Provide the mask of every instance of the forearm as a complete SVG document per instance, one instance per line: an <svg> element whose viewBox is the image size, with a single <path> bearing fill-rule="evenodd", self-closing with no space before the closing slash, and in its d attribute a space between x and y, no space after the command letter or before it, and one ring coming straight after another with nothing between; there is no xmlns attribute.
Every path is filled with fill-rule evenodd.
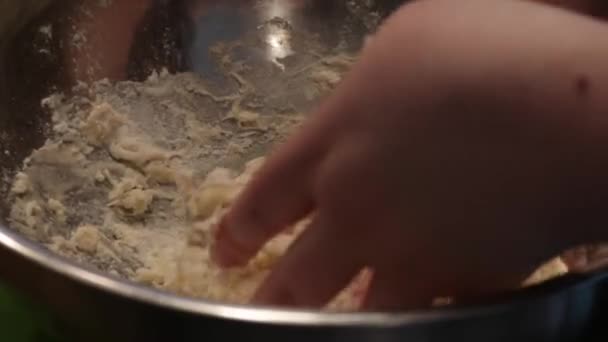
<svg viewBox="0 0 608 342"><path fill-rule="evenodd" d="M497 94L504 94L503 102L499 107L521 115L520 120L534 120L528 129L536 130L539 144L550 142L555 146L549 153L555 153L555 164L548 165L562 168L562 170L547 168L547 180L553 173L561 177L563 191L556 192L556 196L563 196L561 211L554 216L556 235L563 235L569 245L608 241L608 114L608 26L582 17L547 12L545 17L539 11L538 16L539 23L525 20L513 25L529 32L527 36L522 32L521 39L512 43L493 41L485 49L491 56L484 56L496 71L495 89L484 85L488 97ZM571 6L588 6L597 5L596 1L570 1ZM480 75L486 82L488 74Z"/></svg>
<svg viewBox="0 0 608 342"><path fill-rule="evenodd" d="M408 51L406 60L393 58L391 53L382 58L396 69L382 76L382 92L391 87L391 75L416 75L407 93L412 104L407 107L416 108L434 102L452 109L454 115L442 119L450 129L446 132L468 131L470 136L479 135L481 130L487 132L487 144L491 149L494 137L512 139L511 146L496 144L496 161L519 160L520 165L508 165L511 179L522 179L530 190L520 199L539 216L539 224L550 228L546 235L556 239L562 238L564 247L608 239L608 184L608 95L608 37L608 27L601 23L583 16L519 1L494 1L468 0L456 3L449 1L423 1L403 9L397 17L390 20L385 30L401 33L392 40L374 41L369 48L388 51L397 47ZM479 111L479 118L462 118L458 111ZM394 102L403 101L402 94L395 94ZM524 155L509 155L513 151L523 151Z"/></svg>
<svg viewBox="0 0 608 342"><path fill-rule="evenodd" d="M562 189L555 192L556 201L562 203L552 210L562 210L552 215L557 235L562 235L569 246L608 240L608 114L608 26L579 16L548 12L544 15L539 11L536 15L538 23L521 18L523 22L511 24L522 30L520 39L509 42L501 42L499 37L480 50L489 52L478 61L477 68L484 63L489 63L487 73L478 75L482 86L488 98L499 93L496 111L506 110L510 113L519 113L518 120L528 121L526 127L537 135L528 143L547 144L546 154L555 153L553 163L547 163L546 179L550 180L556 175L555 181ZM495 71L494 89L487 84L488 75Z"/></svg>

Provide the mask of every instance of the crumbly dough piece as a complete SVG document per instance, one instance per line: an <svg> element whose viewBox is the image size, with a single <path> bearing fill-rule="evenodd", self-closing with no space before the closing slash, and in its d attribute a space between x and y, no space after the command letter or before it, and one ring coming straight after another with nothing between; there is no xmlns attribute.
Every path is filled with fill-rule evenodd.
<svg viewBox="0 0 608 342"><path fill-rule="evenodd" d="M157 161L153 161L144 168L144 173L148 176L148 181L154 183L162 185L167 185L176 184L177 178L176 171L171 167L164 162Z"/></svg>
<svg viewBox="0 0 608 342"><path fill-rule="evenodd" d="M150 143L141 140L140 138L129 136L123 134L110 144L109 149L111 155L116 159L123 161L132 163L139 167L143 167L153 161L165 161L172 157L171 153Z"/></svg>
<svg viewBox="0 0 608 342"><path fill-rule="evenodd" d="M74 244L77 249L87 253L92 254L96 253L101 239L101 234L98 227L87 225L79 227L73 234L71 240Z"/></svg>
<svg viewBox="0 0 608 342"><path fill-rule="evenodd" d="M28 175L22 172L18 172L15 178L11 191L14 194L19 195L23 195L27 193L32 190L32 185L29 179Z"/></svg>
<svg viewBox="0 0 608 342"><path fill-rule="evenodd" d="M35 201L30 201L26 203L25 208L25 221L27 225L33 228L37 226L40 222L43 211L40 205Z"/></svg>
<svg viewBox="0 0 608 342"><path fill-rule="evenodd" d="M47 206L49 209L53 214L54 215L57 222L62 224L66 223L67 218L66 213L66 209L64 205L58 200L51 197L48 201Z"/></svg>
<svg viewBox="0 0 608 342"><path fill-rule="evenodd" d="M104 145L110 142L112 138L117 132L118 129L126 123L126 119L112 108L107 102L94 106L85 122L80 127L82 133L87 140L87 142L93 145L100 146Z"/></svg>

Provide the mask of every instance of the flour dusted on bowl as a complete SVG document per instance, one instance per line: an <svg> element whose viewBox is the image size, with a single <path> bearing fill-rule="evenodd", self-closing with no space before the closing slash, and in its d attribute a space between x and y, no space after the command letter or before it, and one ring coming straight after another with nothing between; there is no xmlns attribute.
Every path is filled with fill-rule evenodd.
<svg viewBox="0 0 608 342"><path fill-rule="evenodd" d="M12 206L10 218L13 227L34 240L69 258L117 276L184 295L233 303L246 303L280 256L307 224L303 222L274 240L246 267L232 270L221 270L209 260L213 226L265 160L263 156L302 122L303 116L295 109L275 108L270 95L261 105L256 89L239 73L231 73L234 87L217 96L199 76L189 73L173 75L161 71L143 82L98 82L90 86L79 84L70 95L56 94L44 100L43 104L52 114L52 133L44 146L33 152L13 181L11 196ZM334 87L353 59L345 56L310 64L297 75L305 100L316 101ZM359 282L336 299L330 308L344 310L356 309L363 282Z"/></svg>

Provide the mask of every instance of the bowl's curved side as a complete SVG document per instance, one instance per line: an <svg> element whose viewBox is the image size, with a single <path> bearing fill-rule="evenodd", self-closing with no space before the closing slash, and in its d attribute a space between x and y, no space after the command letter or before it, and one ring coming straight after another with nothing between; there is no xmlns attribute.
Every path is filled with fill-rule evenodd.
<svg viewBox="0 0 608 342"><path fill-rule="evenodd" d="M69 331L77 337L103 341L110 339L117 341L163 341L167 340L196 341L212 337L218 338L239 339L255 335L266 340L279 341L287 339L299 341L369 341L380 340L435 341L456 340L479 341L587 341L593 319L602 320L602 310L606 307L606 276L563 278L502 302L484 306L438 310L407 314L363 313L357 314L330 314L306 311L230 306L178 297L108 277L80 267L52 254L0 227L0 278L5 279L28 295L48 305L69 323Z"/></svg>

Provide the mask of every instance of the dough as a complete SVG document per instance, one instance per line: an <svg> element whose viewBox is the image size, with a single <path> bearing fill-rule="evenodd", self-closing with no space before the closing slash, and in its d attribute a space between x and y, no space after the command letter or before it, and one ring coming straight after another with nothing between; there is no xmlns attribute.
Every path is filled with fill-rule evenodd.
<svg viewBox="0 0 608 342"><path fill-rule="evenodd" d="M120 115L107 103L102 103L102 104L95 106L86 120L81 127L81 132L90 144L98 146L105 144L107 144L116 133L119 128L125 123L125 119Z"/></svg>
<svg viewBox="0 0 608 342"><path fill-rule="evenodd" d="M262 155L300 124L302 117L296 110L271 116L263 113L269 106L247 105L246 98L253 98L251 84L240 76L236 77L239 87L233 95L217 96L207 90L205 82L193 74L170 75L161 71L142 83L124 82L112 84L104 80L87 87L80 85L74 89L72 98L57 93L42 102L53 114L53 133L43 147L33 152L13 181L11 195L12 207L10 219L14 228L62 255L105 272L179 294L231 303L245 304L290 244L307 226L306 220L271 242L246 267L229 270L217 268L209 258L215 224L265 161ZM318 95L330 91L328 84L334 85L344 67L340 58L339 68L334 70L324 62L313 65L306 76ZM354 310L361 299L365 275L339 296L329 308L333 310ZM317 75L330 75L330 80L321 82Z"/></svg>
<svg viewBox="0 0 608 342"><path fill-rule="evenodd" d="M28 175L22 172L19 172L15 177L11 191L14 194L19 195L23 195L27 193L32 190L31 188L32 186L30 181Z"/></svg>
<svg viewBox="0 0 608 342"><path fill-rule="evenodd" d="M77 249L87 253L92 254L96 253L101 237L98 227L86 225L78 228L73 234L72 239L71 239Z"/></svg>

